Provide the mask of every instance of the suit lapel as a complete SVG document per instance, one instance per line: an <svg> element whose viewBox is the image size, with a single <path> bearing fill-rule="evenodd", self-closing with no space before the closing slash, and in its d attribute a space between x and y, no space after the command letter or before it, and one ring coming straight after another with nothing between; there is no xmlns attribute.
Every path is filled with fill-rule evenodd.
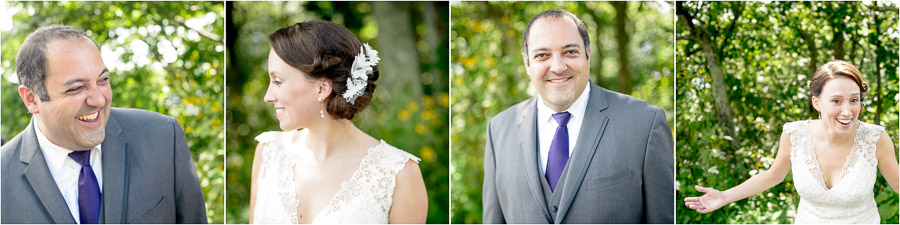
<svg viewBox="0 0 900 225"><path fill-rule="evenodd" d="M539 161L537 157L538 152L536 145L537 140L536 107L537 102L535 98L531 98L526 104L522 104L517 108L518 116L516 123L520 141L524 167L526 172L524 174L527 178L528 185L534 199L540 208L547 223L551 222L549 213L541 184L541 172L538 167Z"/></svg>
<svg viewBox="0 0 900 225"><path fill-rule="evenodd" d="M120 140L118 136L122 130L118 123L114 117L114 110L111 110L110 116L106 128L106 136L102 144L103 176L103 184L102 203L100 219L100 223L124 223L123 217L126 187L125 184L125 177L127 173L125 165L127 144L124 140Z"/></svg>
<svg viewBox="0 0 900 225"><path fill-rule="evenodd" d="M22 138L22 142L20 146L20 162L28 165L23 172L22 176L25 181L33 190L43 207L46 209L54 223L76 223L56 183L51 174L42 152L34 129L39 129L33 126L33 122L28 125Z"/></svg>
<svg viewBox="0 0 900 225"><path fill-rule="evenodd" d="M560 209L555 222L561 224L576 195L583 181L591 161L597 150L600 140L608 122L608 117L601 112L608 107L605 91L591 82L591 87L589 100L578 138L573 154L568 163L566 171L566 178L562 186L560 204Z"/></svg>

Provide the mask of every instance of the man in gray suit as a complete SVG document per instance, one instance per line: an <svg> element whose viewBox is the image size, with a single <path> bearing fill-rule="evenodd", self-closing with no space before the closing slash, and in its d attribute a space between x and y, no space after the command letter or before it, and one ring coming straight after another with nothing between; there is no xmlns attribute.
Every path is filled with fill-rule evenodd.
<svg viewBox="0 0 900 225"><path fill-rule="evenodd" d="M492 118L488 123L484 163L483 208L483 223L674 223L673 138L663 110L639 99L604 89L589 82L590 58L589 38L585 25L570 12L562 10L548 10L534 17L526 27L523 37L523 57L531 82L539 95L509 108Z"/></svg>
<svg viewBox="0 0 900 225"><path fill-rule="evenodd" d="M204 200L191 154L187 146L184 132L175 118L143 110L111 108L112 93L107 69L102 60L98 47L82 30L68 26L54 25L36 30L23 42L16 59L16 71L20 84L18 91L25 105L33 115L31 123L20 133L2 147L2 184L2 223L29 223L36 224L59 223L207 223Z"/></svg>

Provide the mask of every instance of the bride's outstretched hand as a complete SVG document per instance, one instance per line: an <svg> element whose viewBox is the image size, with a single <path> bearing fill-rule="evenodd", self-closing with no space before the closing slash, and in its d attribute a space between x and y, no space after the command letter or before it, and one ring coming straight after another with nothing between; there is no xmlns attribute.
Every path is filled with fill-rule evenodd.
<svg viewBox="0 0 900 225"><path fill-rule="evenodd" d="M707 213L711 212L720 208L726 204L726 197L723 192L712 188L707 188L699 186L695 186L695 189L700 192L707 193L700 197L688 197L684 199L685 205L692 209L693 209L700 213Z"/></svg>

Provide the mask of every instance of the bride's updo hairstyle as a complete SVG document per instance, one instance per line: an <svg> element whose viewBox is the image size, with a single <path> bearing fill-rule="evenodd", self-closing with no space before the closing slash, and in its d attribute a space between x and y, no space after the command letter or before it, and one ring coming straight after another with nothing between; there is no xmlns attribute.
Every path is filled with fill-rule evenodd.
<svg viewBox="0 0 900 225"><path fill-rule="evenodd" d="M848 62L840 60L834 60L821 66L813 76L809 84L809 88L813 97L814 96L819 97L825 84L831 80L840 77L845 77L855 82L859 88L860 92L860 103L864 102L865 96L868 89L867 83L862 79L860 71L852 64ZM809 108L815 112L815 110L811 107Z"/></svg>
<svg viewBox="0 0 900 225"><path fill-rule="evenodd" d="M342 26L332 22L317 20L312 20L281 28L269 36L269 41L276 54L289 65L305 73L307 78L311 80L325 78L332 82L332 94L324 100L326 112L334 118L352 120L355 115L365 109L371 100L376 86L374 82L379 78L379 71L376 65L368 76L367 84L362 95L355 99L353 105L341 96L347 89L347 82L351 75L351 67L356 56L360 52L362 43L352 32Z"/></svg>

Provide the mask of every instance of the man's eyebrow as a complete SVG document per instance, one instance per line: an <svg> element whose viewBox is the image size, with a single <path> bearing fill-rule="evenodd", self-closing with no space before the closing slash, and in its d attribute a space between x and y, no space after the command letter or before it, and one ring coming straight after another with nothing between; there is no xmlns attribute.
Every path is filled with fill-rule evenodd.
<svg viewBox="0 0 900 225"><path fill-rule="evenodd" d="M83 78L78 78L76 79L70 80L65 82L64 85L64 86L68 86L74 83L82 82L86 82L87 80Z"/></svg>
<svg viewBox="0 0 900 225"><path fill-rule="evenodd" d="M575 43L570 43L572 44L568 44L564 46L563 45L563 49L568 48L578 48L582 47L580 45Z"/></svg>
<svg viewBox="0 0 900 225"><path fill-rule="evenodd" d="M64 85L64 86L68 86L79 82L87 82L87 79L81 78L77 78L65 82ZM108 68L104 68L98 76L98 77L108 72Z"/></svg>
<svg viewBox="0 0 900 225"><path fill-rule="evenodd" d="M99 77L108 72L108 68L104 68L101 72L102 73L99 73L98 77Z"/></svg>
<svg viewBox="0 0 900 225"><path fill-rule="evenodd" d="M550 49L548 48L540 47L542 48L537 48L533 50L532 49L532 53L534 53L542 51L547 51Z"/></svg>

